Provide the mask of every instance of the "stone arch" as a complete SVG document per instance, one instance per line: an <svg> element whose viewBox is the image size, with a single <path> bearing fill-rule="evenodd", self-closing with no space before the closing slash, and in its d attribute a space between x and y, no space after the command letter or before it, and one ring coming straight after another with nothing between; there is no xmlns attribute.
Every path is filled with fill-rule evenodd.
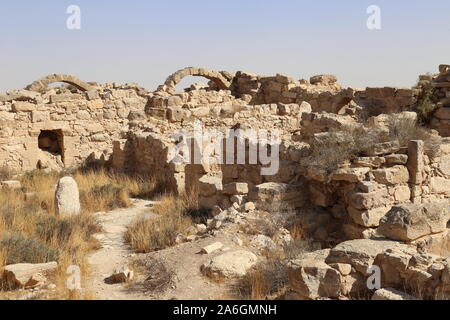
<svg viewBox="0 0 450 320"><path fill-rule="evenodd" d="M93 90L93 87L89 84L71 75L57 74L52 74L54 75L49 75L34 82L25 88L28 90L39 92L46 88L49 84L60 82L66 83L72 85L78 89L82 91L88 91Z"/></svg>
<svg viewBox="0 0 450 320"><path fill-rule="evenodd" d="M231 85L231 81L225 77L222 73L203 68L189 67L177 71L166 79L164 86L168 89L174 89L177 84L186 76L197 76L206 78L211 81L215 83L219 89L224 90L228 90Z"/></svg>

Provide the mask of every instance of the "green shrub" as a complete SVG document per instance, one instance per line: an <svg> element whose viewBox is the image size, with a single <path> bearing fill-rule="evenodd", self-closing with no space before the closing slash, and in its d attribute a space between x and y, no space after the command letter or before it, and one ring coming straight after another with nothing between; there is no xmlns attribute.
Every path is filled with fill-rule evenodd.
<svg viewBox="0 0 450 320"><path fill-rule="evenodd" d="M416 113L417 111L419 123L424 125L429 123L431 119L433 114L437 107L435 103L433 103L432 98L434 94L435 89L428 84L426 85L420 84L416 87L418 87L419 91L415 108Z"/></svg>
<svg viewBox="0 0 450 320"><path fill-rule="evenodd" d="M49 243L52 239L56 238L62 243L67 242L69 238L72 233L72 225L66 220L60 220L54 217L50 216L46 216L40 218L37 223L35 229L36 232L42 241L43 240Z"/></svg>
<svg viewBox="0 0 450 320"><path fill-rule="evenodd" d="M6 252L6 264L29 263L44 263L58 260L58 254L57 250L50 248L46 243L36 239L24 237L21 233L16 233L14 234L6 234L0 242L0 248Z"/></svg>

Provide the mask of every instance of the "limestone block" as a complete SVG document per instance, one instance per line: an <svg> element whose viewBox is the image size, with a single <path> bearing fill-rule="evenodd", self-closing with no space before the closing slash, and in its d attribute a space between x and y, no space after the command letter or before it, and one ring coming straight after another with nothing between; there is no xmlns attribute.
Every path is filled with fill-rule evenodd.
<svg viewBox="0 0 450 320"><path fill-rule="evenodd" d="M241 250L236 251L230 251L213 258L201 266L201 272L205 275L209 277L214 279L229 278L234 278L241 277L245 275L249 269L257 263L258 259L256 255L249 251Z"/></svg>
<svg viewBox="0 0 450 320"><path fill-rule="evenodd" d="M357 239L344 242L339 244L331 250L329 255L326 259L326 263L330 264L333 263L342 263L351 265L359 272L363 275L367 275L367 267L372 266L377 255L389 249L392 249L400 246L400 243L393 241L380 240L362 239Z"/></svg>
<svg viewBox="0 0 450 320"><path fill-rule="evenodd" d="M231 195L243 195L248 194L249 191L247 183L237 182L235 183L230 183L224 186L224 190L222 191L226 194Z"/></svg>
<svg viewBox="0 0 450 320"><path fill-rule="evenodd" d="M12 104L12 111L15 112L31 112L36 110L37 105L32 103L26 102L16 102Z"/></svg>
<svg viewBox="0 0 450 320"><path fill-rule="evenodd" d="M395 206L381 219L378 231L381 234L389 238L396 240L409 241L417 239L424 236L445 231L447 227L447 223L450 217L450 214L448 202L443 202L439 203L413 204L406 204Z"/></svg>
<svg viewBox="0 0 450 320"><path fill-rule="evenodd" d="M289 261L287 265L289 277L289 282L292 289L305 299L330 298L335 298L340 295L340 291L342 278L340 272L326 263L324 262L331 250L327 249L304 254L301 258Z"/></svg>
<svg viewBox="0 0 450 320"><path fill-rule="evenodd" d="M384 288L376 291L373 295L371 299L372 300L401 300L414 300L416 299L412 296L398 290L391 288Z"/></svg>
<svg viewBox="0 0 450 320"><path fill-rule="evenodd" d="M353 221L358 224L365 227L375 227L379 226L380 221L383 216L392 208L388 206L383 206L381 207L375 208L367 210L359 210L352 207L348 207L348 212Z"/></svg>
<svg viewBox="0 0 450 320"><path fill-rule="evenodd" d="M380 169L372 171L376 182L383 184L395 184L408 183L409 179L409 174L408 169L404 166L399 165L393 167Z"/></svg>

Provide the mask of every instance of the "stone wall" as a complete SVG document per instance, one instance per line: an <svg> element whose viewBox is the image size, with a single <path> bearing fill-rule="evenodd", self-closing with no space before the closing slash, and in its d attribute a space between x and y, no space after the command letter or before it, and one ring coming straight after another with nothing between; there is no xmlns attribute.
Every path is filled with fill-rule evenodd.
<svg viewBox="0 0 450 320"><path fill-rule="evenodd" d="M427 75L421 76L421 85L429 89L431 85L432 94L430 98L430 102L435 108L430 124L430 127L435 129L439 132L441 136L448 137L450 136L450 65L441 65L439 68L440 73L434 76Z"/></svg>
<svg viewBox="0 0 450 320"><path fill-rule="evenodd" d="M55 168L78 166L88 159L95 160L108 160L112 152L112 141L119 138L128 131L128 125L131 120L145 118L144 109L147 100L146 91L136 86L107 84L93 91L83 92L72 88L71 90L65 87L54 89L49 89L43 93L25 90L11 91L0 99L0 166L5 166L17 170L29 170L48 167ZM53 133L59 137L59 150L55 149L51 153L47 147L39 148L40 137Z"/></svg>
<svg viewBox="0 0 450 320"><path fill-rule="evenodd" d="M443 140L436 155L427 155L425 151L426 147L423 141L411 141L406 149L394 144L380 146L378 154L368 157L360 157L336 170L327 178L319 174L310 174L309 192L312 203L329 211L333 218L341 221L341 227L346 239L370 238L376 236L380 220L393 206L406 203L429 203L448 202L450 197L450 140ZM335 227L330 233L338 231Z"/></svg>

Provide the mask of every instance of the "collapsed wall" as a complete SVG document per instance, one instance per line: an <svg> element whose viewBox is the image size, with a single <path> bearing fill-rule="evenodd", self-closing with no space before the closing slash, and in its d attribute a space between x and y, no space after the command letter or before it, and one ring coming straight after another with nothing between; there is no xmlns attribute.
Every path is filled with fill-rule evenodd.
<svg viewBox="0 0 450 320"><path fill-rule="evenodd" d="M177 194L197 192L200 206L210 210L214 229L218 229L228 216L239 210L244 214L258 210L266 216L293 211L306 222L303 232L323 249L288 260L290 296L296 299L336 298L365 292L368 268L374 264L382 270L383 289L376 294L393 294L387 286L403 289L404 285L421 286L425 297L449 297L450 268L447 258L450 252L449 213L450 183L450 138L440 138L449 135L448 108L449 66L440 66L440 75L427 77L431 90L428 98L437 107L431 118L432 131L417 127L417 90L396 88L342 88L333 75L322 75L298 81L283 75L268 77L241 72L234 74L198 68L186 68L175 73L154 93L133 84L123 85L86 83L71 76L53 75L37 81L24 90L14 90L0 97L0 165L19 170L67 168L93 162L165 183L163 190ZM211 82L206 86L194 85L183 92L176 92L176 85L187 75L203 75ZM211 147L207 158L192 162L198 150ZM278 132L276 138L259 139L255 132ZM54 89L46 87L56 80L70 85ZM275 164L276 171L266 174L262 172Z"/></svg>
<svg viewBox="0 0 450 320"><path fill-rule="evenodd" d="M450 137L450 65L439 65L439 74L435 75L421 75L419 85L426 89L425 90L421 108L425 109L434 110L430 123L430 127L437 130L441 136Z"/></svg>
<svg viewBox="0 0 450 320"><path fill-rule="evenodd" d="M1 148L0 165L20 170L78 166L87 161L94 161L113 166L117 169L148 175L165 172L172 190L181 192L190 189L210 190L204 195L200 194L201 201L209 206L218 199L225 207L229 199L219 196L224 186L235 183L246 183L254 199L265 193L290 194L281 199L303 199L305 194L310 194L313 203L327 207L334 207L326 201L337 198L348 199L345 195L329 195L332 183L325 186L324 181L316 181L320 174L308 172L302 162L315 135L357 123L379 114L390 114L412 109L417 99L414 89L390 88L368 88L364 90L352 88L342 88L333 75L321 75L298 81L283 75L269 77L240 72L234 74L198 68L186 68L173 74L153 93L134 85L105 84L99 85L86 83L71 76L53 75L37 81L27 88L38 91L25 90L11 91L0 97ZM211 167L202 164L174 165L169 151L180 142L173 140L173 132L182 129L190 129L195 120L201 120L203 128L242 129L278 129L282 138L277 146L280 156L279 170L273 175L261 175L262 163L221 164ZM208 86L194 85L182 92L176 92L176 86L185 76L203 76L209 80ZM436 87L444 88L448 70L441 66L441 74L432 80ZM430 180L421 195L431 194L436 187L436 180ZM360 175L372 177L372 172L363 166L358 170L358 164L349 164L352 169L366 172ZM67 82L69 87L47 88L48 83ZM448 107L444 105L435 113L438 117ZM401 191L387 190L391 197ZM383 160L360 159L360 163ZM403 155L396 165L405 165ZM435 95L442 99L443 92L439 90ZM210 189L208 179L212 179L214 189ZM406 186L398 185L402 190L406 192ZM294 206L301 206L302 200ZM406 146L401 146L404 154Z"/></svg>
<svg viewBox="0 0 450 320"><path fill-rule="evenodd" d="M129 122L138 118L145 118L144 109L147 100L146 96L149 92L135 85L106 84L101 86L97 86L95 90L83 91L76 87L47 88L40 92L25 90L10 90L7 95L0 97L0 166L6 166L11 169L19 171L48 168L57 169L78 166L87 161L96 160L107 161L112 153L112 141L119 138L128 131ZM43 85L41 81L30 86L30 88L38 88L37 84Z"/></svg>

